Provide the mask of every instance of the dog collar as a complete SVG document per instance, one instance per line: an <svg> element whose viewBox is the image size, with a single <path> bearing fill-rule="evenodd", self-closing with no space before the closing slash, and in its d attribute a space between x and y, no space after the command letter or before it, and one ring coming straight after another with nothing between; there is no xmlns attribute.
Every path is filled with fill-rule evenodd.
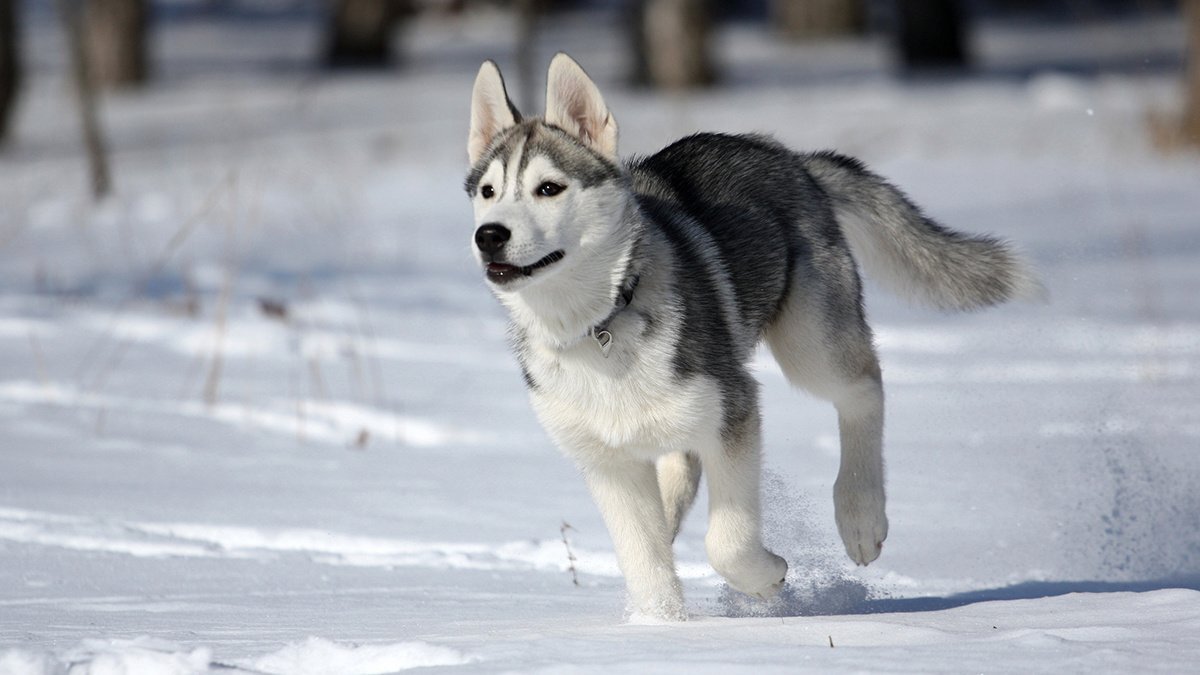
<svg viewBox="0 0 1200 675"><path fill-rule="evenodd" d="M616 300L614 308L603 321L589 329L588 334L597 344L604 358L608 358L613 342L613 336L608 328L617 315L629 305L632 301L634 293L640 280L640 275L633 275L623 284Z"/></svg>

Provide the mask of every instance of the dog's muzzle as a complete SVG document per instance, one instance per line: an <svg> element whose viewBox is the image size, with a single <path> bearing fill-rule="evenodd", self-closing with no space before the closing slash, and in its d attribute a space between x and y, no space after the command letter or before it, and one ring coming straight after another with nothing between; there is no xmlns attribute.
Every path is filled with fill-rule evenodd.
<svg viewBox="0 0 1200 675"><path fill-rule="evenodd" d="M556 250L530 265L520 266L498 260L502 255L504 247L511 237L511 231L500 223L487 223L477 229L474 236L475 244L487 264L485 268L488 279L497 284L504 284L519 278L528 277L537 271L561 260L565 254L562 250Z"/></svg>
<svg viewBox="0 0 1200 675"><path fill-rule="evenodd" d="M537 271L561 260L566 254L561 250L556 250L531 265L519 266L501 262L489 262L485 269L487 278L495 284L504 284L517 279L531 276Z"/></svg>

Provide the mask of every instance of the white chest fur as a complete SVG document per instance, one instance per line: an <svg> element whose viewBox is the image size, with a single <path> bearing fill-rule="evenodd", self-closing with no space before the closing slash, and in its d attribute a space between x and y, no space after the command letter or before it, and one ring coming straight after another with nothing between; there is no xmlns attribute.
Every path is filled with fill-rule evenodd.
<svg viewBox="0 0 1200 675"><path fill-rule="evenodd" d="M660 330L647 337L642 335L643 320L633 312L621 315L611 328L615 341L607 359L593 339L587 337L565 348L530 346L527 366L536 385L531 394L532 404L544 427L564 451L580 459L602 460L606 454L625 453L648 459L673 451L692 449L698 437L711 437L722 419L720 399L716 385L703 376L679 380L673 369L674 351L673 330Z"/></svg>

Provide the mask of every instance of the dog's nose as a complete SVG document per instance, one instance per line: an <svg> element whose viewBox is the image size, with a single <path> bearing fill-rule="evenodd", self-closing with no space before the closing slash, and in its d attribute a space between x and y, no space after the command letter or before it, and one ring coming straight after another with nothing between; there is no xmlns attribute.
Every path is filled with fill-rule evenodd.
<svg viewBox="0 0 1200 675"><path fill-rule="evenodd" d="M479 227L475 233L474 240L477 246L482 253L494 254L500 251L511 236L511 231L499 223L488 223Z"/></svg>

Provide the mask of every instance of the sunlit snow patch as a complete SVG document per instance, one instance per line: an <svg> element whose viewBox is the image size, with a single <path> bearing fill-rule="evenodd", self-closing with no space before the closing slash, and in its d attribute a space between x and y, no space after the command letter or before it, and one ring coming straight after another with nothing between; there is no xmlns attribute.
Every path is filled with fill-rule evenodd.
<svg viewBox="0 0 1200 675"><path fill-rule="evenodd" d="M565 574L573 565L577 573L600 577L620 577L615 555L609 550L571 549L576 558L572 563L560 539L531 539L498 543L435 541L369 536L306 528L275 529L204 523L175 523L109 520L0 506L0 540L85 551L95 551L149 558L214 558L269 559L281 554L303 554L315 563L359 567L416 567L482 571L527 570ZM679 575L686 579L717 579L709 566L701 561L684 561L679 564Z"/></svg>
<svg viewBox="0 0 1200 675"><path fill-rule="evenodd" d="M146 637L130 640L108 640L94 639L84 640L80 646L60 656L60 660L66 667L66 675L112 675L128 673L137 673L141 675L192 675L209 672L212 652L206 648L196 648L189 651L171 643Z"/></svg>
<svg viewBox="0 0 1200 675"><path fill-rule="evenodd" d="M454 649L418 641L379 645L346 645L315 637L310 637L303 642L289 644L276 651L242 663L244 667L260 672L284 675L327 675L331 673L342 675L375 675L423 667L460 665L476 660Z"/></svg>
<svg viewBox="0 0 1200 675"><path fill-rule="evenodd" d="M176 401L103 394L87 391L71 384L13 380L0 383L0 402L29 405L49 405L69 408L110 409L147 414L167 415L210 420L241 429L294 437L337 445L346 445L364 430L370 431L372 436L417 447L435 447L454 443L473 444L482 442L486 435L477 432L452 429L424 419L399 414L394 411L342 401L283 400L279 399L247 403L219 403L207 405L199 401Z"/></svg>
<svg viewBox="0 0 1200 675"><path fill-rule="evenodd" d="M17 649L11 649L0 653L0 673L7 675L44 675L50 672L50 665L47 657L42 654L37 654Z"/></svg>

